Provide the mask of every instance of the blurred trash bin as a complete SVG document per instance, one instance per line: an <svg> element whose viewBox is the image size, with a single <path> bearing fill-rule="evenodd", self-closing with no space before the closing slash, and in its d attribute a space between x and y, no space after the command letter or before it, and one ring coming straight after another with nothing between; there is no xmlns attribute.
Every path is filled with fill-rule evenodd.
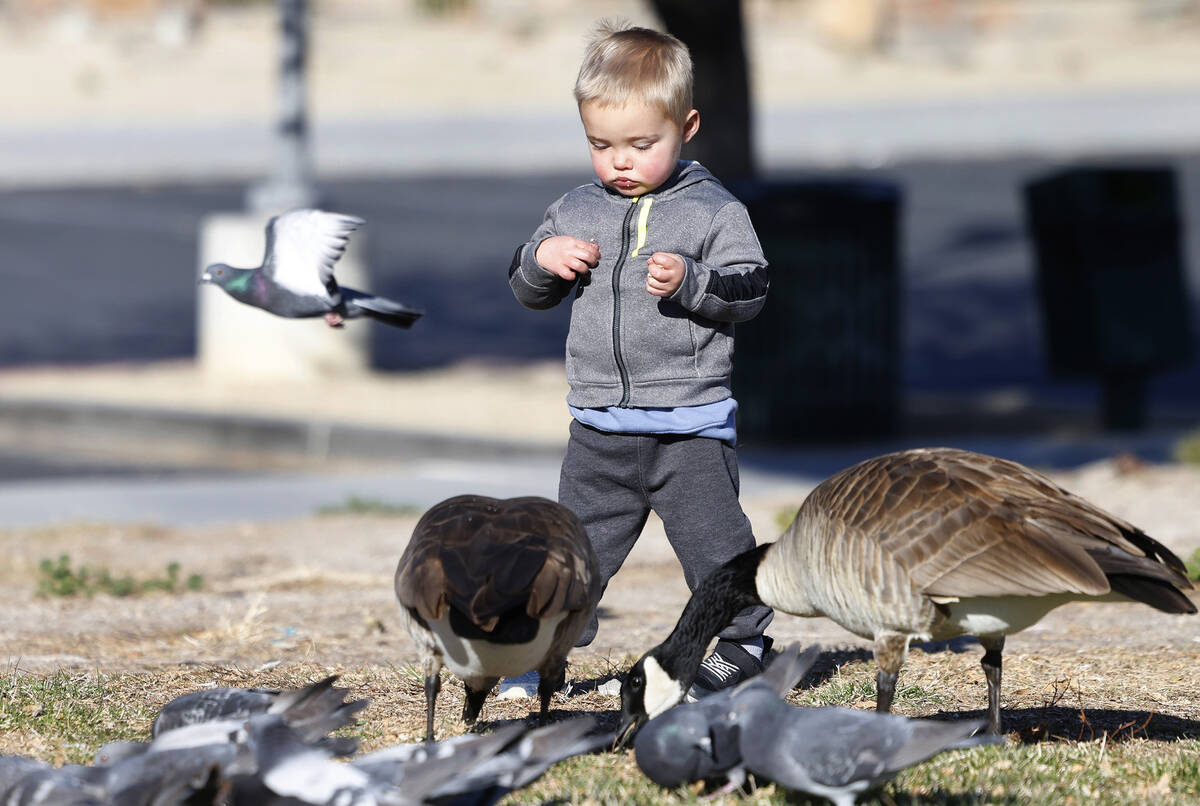
<svg viewBox="0 0 1200 806"><path fill-rule="evenodd" d="M1111 430L1142 429L1147 417L1146 384L1150 374L1186 364L1194 357L1181 246L1181 224L1174 171L1167 167L1094 167L1073 167L1029 182L1024 188L1027 220L1034 242L1048 363L1053 374L1099 376L1103 386L1103 423Z"/></svg>
<svg viewBox="0 0 1200 806"><path fill-rule="evenodd" d="M737 325L737 354L734 361L733 394L739 402L739 437L743 442L765 444L845 441L891 435L896 431L900 411L900 189L889 182L847 179L758 183L738 190L748 208L770 266L771 287L765 307L755 319Z"/></svg>

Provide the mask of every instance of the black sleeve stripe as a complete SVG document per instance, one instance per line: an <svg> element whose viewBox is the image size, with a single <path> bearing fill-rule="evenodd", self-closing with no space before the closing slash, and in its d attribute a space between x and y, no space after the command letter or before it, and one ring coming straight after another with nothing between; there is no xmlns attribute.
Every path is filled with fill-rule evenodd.
<svg viewBox="0 0 1200 806"><path fill-rule="evenodd" d="M519 268L521 263L521 256L524 244L518 246L514 254L512 261L508 270L508 277L510 280Z"/></svg>
<svg viewBox="0 0 1200 806"><path fill-rule="evenodd" d="M705 292L727 302L732 302L756 299L766 295L769 284L769 267L763 266L746 273L734 273L722 274L716 271L711 271Z"/></svg>

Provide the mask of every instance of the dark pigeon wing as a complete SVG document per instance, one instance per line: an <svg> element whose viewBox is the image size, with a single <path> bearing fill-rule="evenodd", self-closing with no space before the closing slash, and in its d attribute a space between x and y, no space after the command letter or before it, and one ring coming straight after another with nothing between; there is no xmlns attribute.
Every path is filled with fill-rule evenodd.
<svg viewBox="0 0 1200 806"><path fill-rule="evenodd" d="M574 756L594 752L613 743L613 734L593 733L596 724L595 717L585 716L538 728L524 733L500 751L480 763L469 767L460 775L448 780L425 797L427 801L442 806L492 806L510 793L523 788L534 782L552 765Z"/></svg>
<svg viewBox="0 0 1200 806"><path fill-rule="evenodd" d="M243 718L256 714L266 712L279 696L279 690L256 688L245 689L221 687L184 694L167 703L156 718L151 729L152 736L157 736L165 732L188 725L222 719Z"/></svg>

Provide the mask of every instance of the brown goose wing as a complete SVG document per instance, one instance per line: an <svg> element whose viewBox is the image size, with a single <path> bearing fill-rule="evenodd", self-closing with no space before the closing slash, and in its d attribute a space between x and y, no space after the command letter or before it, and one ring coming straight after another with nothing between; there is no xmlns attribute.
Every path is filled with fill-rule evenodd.
<svg viewBox="0 0 1200 806"><path fill-rule="evenodd" d="M580 519L567 507L541 497L521 497L507 500L508 510L515 530L545 538L546 558L529 589L527 613L532 616L547 617L566 611L588 610L599 601L601 584L597 557Z"/></svg>
<svg viewBox="0 0 1200 806"><path fill-rule="evenodd" d="M396 576L396 592L401 605L415 610L425 620L440 618L449 604L482 629L491 630L503 614L523 604L528 615L541 618L594 605L600 591L594 552L577 517L571 511L548 499L533 497L502 500L481 496L458 496L437 504L422 516L400 561Z"/></svg>
<svg viewBox="0 0 1200 806"><path fill-rule="evenodd" d="M865 461L828 480L822 503L844 521L849 532L871 537L908 572L915 587L928 595L963 596L1045 595L1054 593L1103 594L1110 590L1106 570L1096 556L1105 555L1150 568L1175 580L1174 555L1126 523L1058 487L1046 477L1016 463L967 451L937 448L899 452Z"/></svg>

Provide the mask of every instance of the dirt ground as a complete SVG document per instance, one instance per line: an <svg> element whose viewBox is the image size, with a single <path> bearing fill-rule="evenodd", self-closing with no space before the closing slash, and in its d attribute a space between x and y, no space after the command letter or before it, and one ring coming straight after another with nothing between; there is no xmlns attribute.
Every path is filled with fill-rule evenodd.
<svg viewBox="0 0 1200 806"><path fill-rule="evenodd" d="M162 693L163 702L172 688L269 682L272 674L296 676L341 671L376 698L390 699L406 713L404 723L415 735L422 711L414 647L400 625L391 582L395 566L415 522L415 515L316 516L295 521L172 529L151 525L124 526L84 523L0 533L0 644L6 670L42 675L62 670L171 679ZM1009 639L1006 654L1005 709L1038 708L1060 699L1066 689L1088 706L1153 713L1195 731L1200 724L1200 618L1167 616L1135 604L1073 604L1061 608L1032 628ZM616 699L595 693L596 683L625 668L631 659L666 636L689 595L660 529L653 522L602 601L601 631L595 644L572 655L576 681L586 696L568 708L616 709ZM1107 461L1056 476L1065 486L1132 520L1185 557L1200 545L1200 468ZM202 574L203 591L126 597L38 597L39 562L66 554L73 568L83 565L141 579L164 576L167 563L178 562L182 576ZM976 644L964 641L915 652L905 673L910 680L945 688L966 709L981 709L985 691ZM778 615L769 631L778 644L819 642L834 653L830 662L867 662L866 644L826 620ZM760 539L773 538L777 514L803 497L799 489L794 500L746 501ZM443 698L461 698L457 685L443 687Z"/></svg>

